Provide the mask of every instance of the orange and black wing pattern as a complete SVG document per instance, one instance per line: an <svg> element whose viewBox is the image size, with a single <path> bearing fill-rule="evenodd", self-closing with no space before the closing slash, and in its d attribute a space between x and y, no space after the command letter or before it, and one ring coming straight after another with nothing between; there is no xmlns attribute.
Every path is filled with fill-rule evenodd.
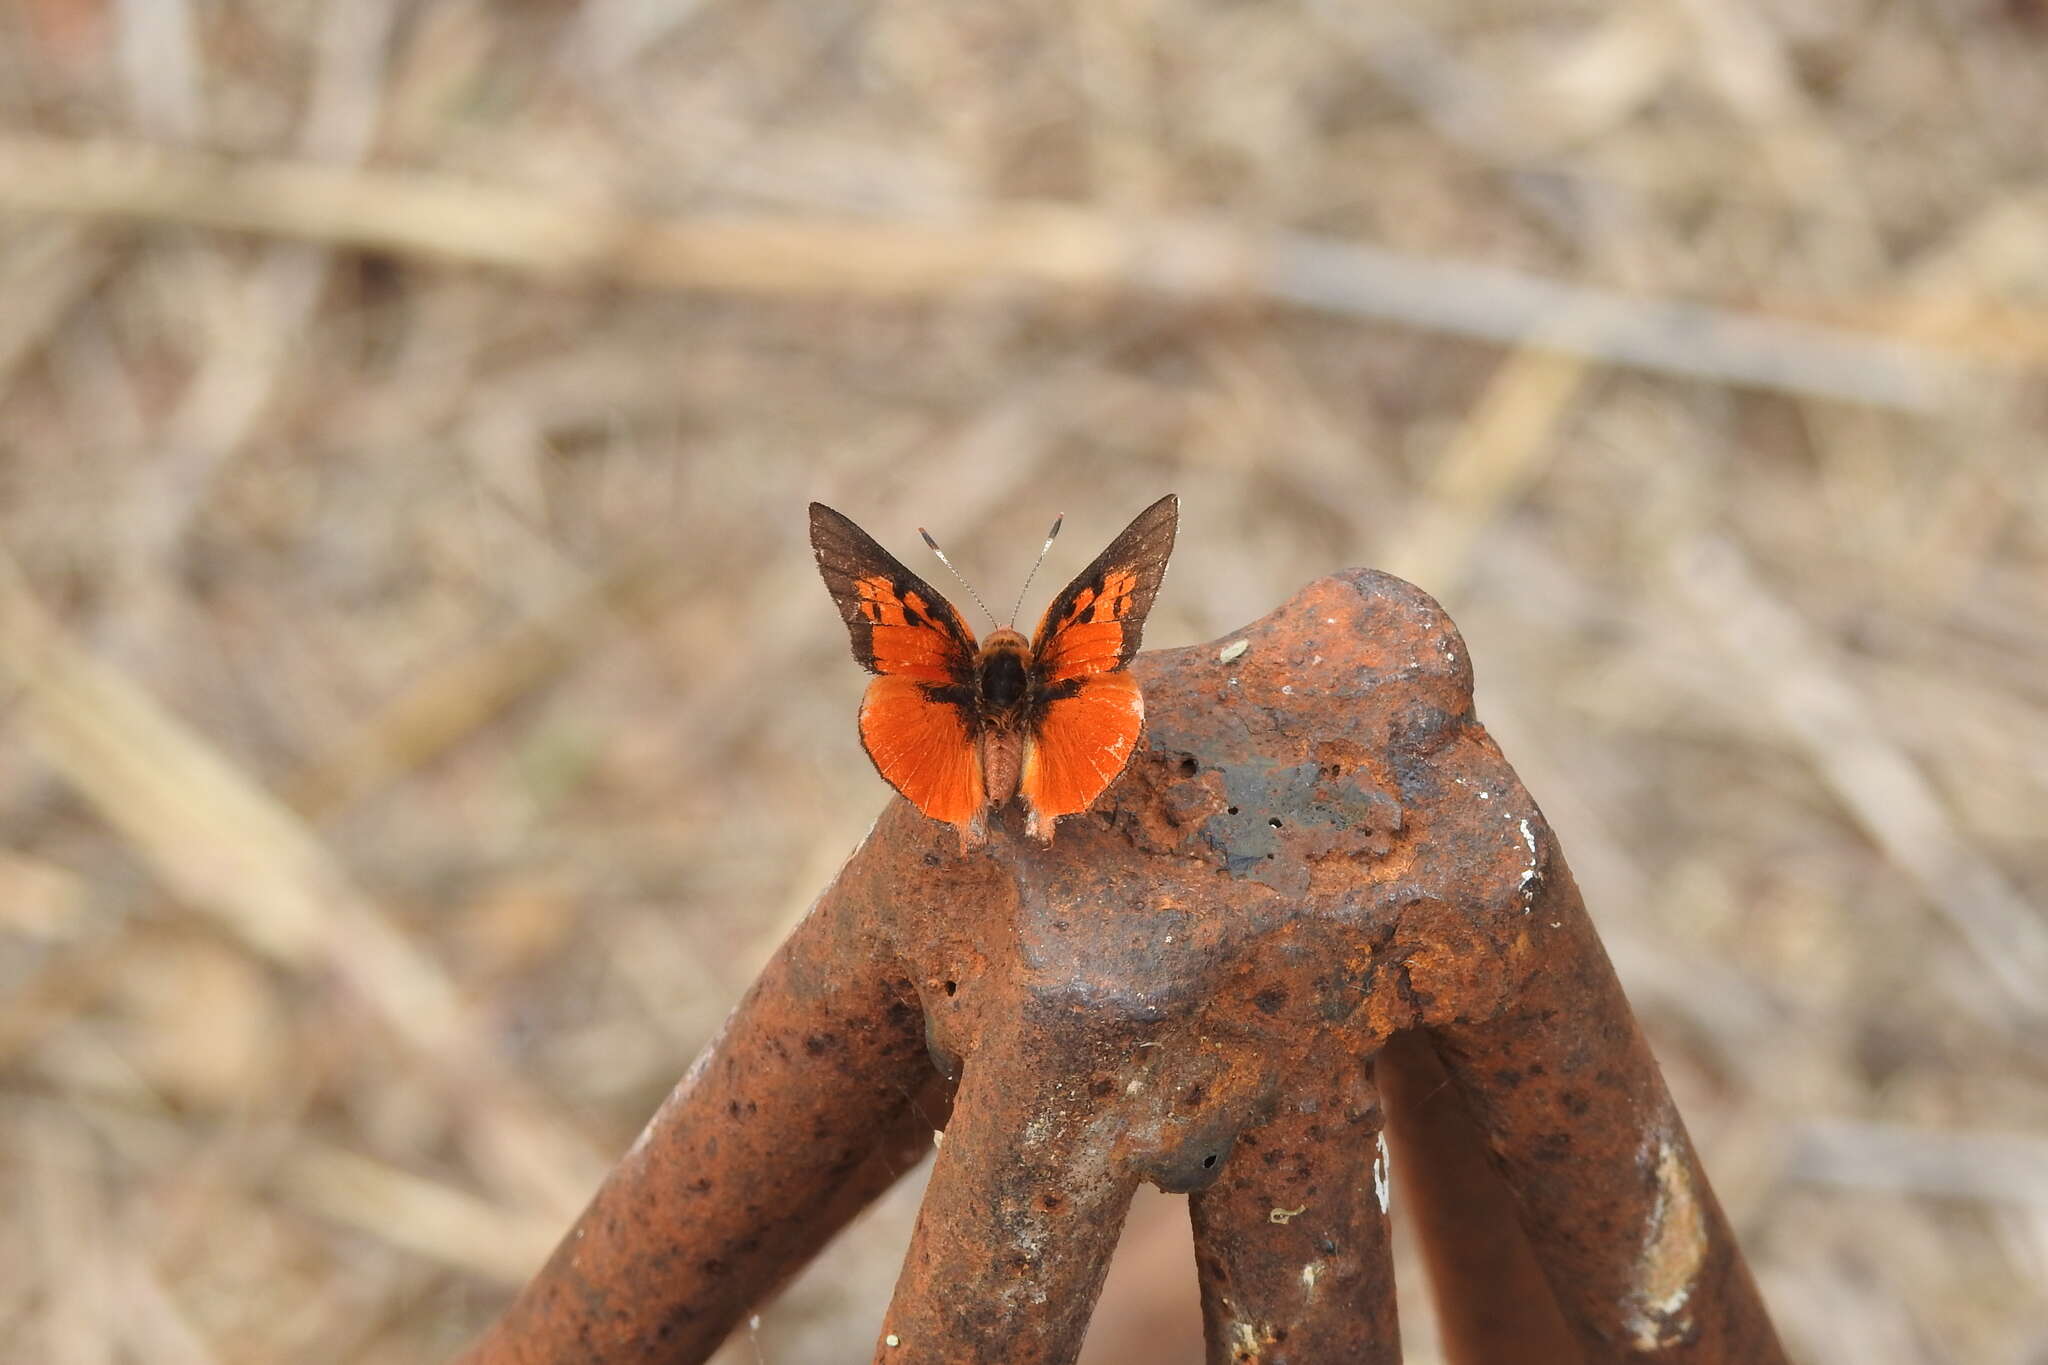
<svg viewBox="0 0 2048 1365"><path fill-rule="evenodd" d="M1019 789L1029 808L1031 832L1047 840L1057 817L1087 810L1129 762L1143 727L1143 700L1136 681L1123 669L1139 650L1143 626L1163 579L1177 529L1177 499L1170 494L1148 507L1050 605L1033 640L1033 676L1041 707L1020 775Z"/></svg>
<svg viewBox="0 0 2048 1365"><path fill-rule="evenodd" d="M810 506L811 540L821 574L849 630L855 660L877 676L862 700L859 727L864 748L885 780L929 817L965 827L982 812L986 799L972 705L976 639L949 603L844 515L814 501Z"/></svg>

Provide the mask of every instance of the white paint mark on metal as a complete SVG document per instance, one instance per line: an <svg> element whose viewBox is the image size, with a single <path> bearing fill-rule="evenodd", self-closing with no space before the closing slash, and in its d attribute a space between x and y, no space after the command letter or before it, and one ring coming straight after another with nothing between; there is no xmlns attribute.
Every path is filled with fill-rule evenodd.
<svg viewBox="0 0 2048 1365"><path fill-rule="evenodd" d="M1691 1334L1692 1324L1687 1307L1706 1255L1707 1241L1704 1219L1684 1141L1669 1121L1660 1126L1639 1162L1654 1165L1656 1196L1644 1227L1642 1244L1635 1265L1635 1281L1621 1307L1632 1346L1643 1352L1659 1351L1679 1344Z"/></svg>

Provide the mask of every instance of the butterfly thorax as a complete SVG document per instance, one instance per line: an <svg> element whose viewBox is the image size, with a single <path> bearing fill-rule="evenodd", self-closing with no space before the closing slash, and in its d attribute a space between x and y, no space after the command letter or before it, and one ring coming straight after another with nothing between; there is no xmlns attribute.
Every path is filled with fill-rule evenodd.
<svg viewBox="0 0 2048 1365"><path fill-rule="evenodd" d="M979 650L975 662L976 712L985 724L1007 729L1023 718L1031 693L1030 645L1022 634L1008 627L993 632Z"/></svg>

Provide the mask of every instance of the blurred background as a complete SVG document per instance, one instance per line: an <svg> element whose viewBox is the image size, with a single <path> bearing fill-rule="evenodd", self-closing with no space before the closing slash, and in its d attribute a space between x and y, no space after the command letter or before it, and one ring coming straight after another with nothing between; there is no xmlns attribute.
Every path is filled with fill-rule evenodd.
<svg viewBox="0 0 2048 1365"><path fill-rule="evenodd" d="M1466 633L1485 719L1555 824L1791 1349L1802 1362L2048 1362L2048 11L2036 0L1653 0L1639 5L1118 0L1057 6L841 0L9 0L0 6L0 1222L0 1357L25 1363L438 1361L471 1337L533 1268L885 801L853 730L862 682L803 540L807 498L839 506L915 565L927 524L992 602L1011 595L1055 511L1069 521L1025 616L1160 492L1182 495L1181 543L1147 643L1211 640L1341 565L1390 568L1442 598ZM915 1173L725 1349L724 1365L823 1365L868 1351L915 1212ZM1093 1363L1197 1360L1198 1329L1181 1201L1141 1199L1089 1344ZM1438 1358L1415 1272L1403 1265L1409 1359Z"/></svg>

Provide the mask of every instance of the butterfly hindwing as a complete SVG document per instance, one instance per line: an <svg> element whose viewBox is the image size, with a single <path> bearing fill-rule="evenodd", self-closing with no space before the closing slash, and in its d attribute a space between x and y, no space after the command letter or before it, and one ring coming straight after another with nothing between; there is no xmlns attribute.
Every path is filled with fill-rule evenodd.
<svg viewBox="0 0 2048 1365"><path fill-rule="evenodd" d="M987 801L979 744L968 716L958 706L931 698L926 685L911 678L883 675L869 685L859 712L859 729L863 747L885 780L930 818L965 828L980 816Z"/></svg>
<svg viewBox="0 0 2048 1365"><path fill-rule="evenodd" d="M1088 810L1130 761L1143 727L1143 699L1137 683L1127 671L1099 673L1070 685L1068 694L1047 703L1026 748L1018 789L1028 808L1030 833L1048 842L1056 818Z"/></svg>

